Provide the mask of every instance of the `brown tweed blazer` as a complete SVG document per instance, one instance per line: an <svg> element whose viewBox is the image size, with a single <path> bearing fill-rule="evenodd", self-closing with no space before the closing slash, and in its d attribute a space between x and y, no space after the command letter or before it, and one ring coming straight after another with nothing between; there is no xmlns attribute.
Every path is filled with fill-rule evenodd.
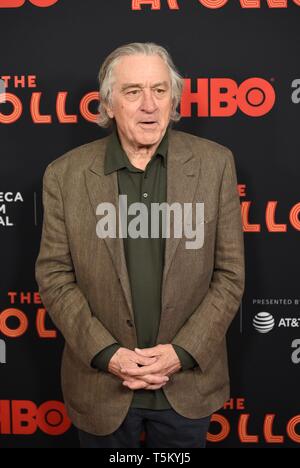
<svg viewBox="0 0 300 468"><path fill-rule="evenodd" d="M42 299L53 321L63 334L65 341L62 363L62 389L68 413L75 426L92 434L107 435L116 430L126 417L134 392L125 387L115 375L93 369L90 364L93 357L108 345L117 342L132 350L137 345L135 327L129 326L134 319L129 281L123 247L123 239L115 238L99 239L96 234L96 207L101 202L110 202L118 206L117 172L105 176L103 172L104 157L108 136L74 149L49 164L45 172L43 183L44 220L40 250L36 263L36 277ZM239 307L244 288L244 245L235 167L232 152L227 148L215 142L179 131L170 130L167 173L167 202L204 202L204 246L199 249L185 249L186 240L172 237L166 239L166 246L162 290L161 321L156 344L174 343L184 348L197 360L199 367L174 373L163 389L172 407L183 416L190 418L204 417L219 409L229 397L229 382L226 345L226 331Z"/></svg>

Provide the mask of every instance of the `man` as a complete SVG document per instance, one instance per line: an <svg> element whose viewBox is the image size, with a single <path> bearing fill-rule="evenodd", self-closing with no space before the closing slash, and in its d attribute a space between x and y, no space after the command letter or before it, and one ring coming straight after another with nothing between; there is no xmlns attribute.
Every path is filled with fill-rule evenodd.
<svg viewBox="0 0 300 468"><path fill-rule="evenodd" d="M46 169L43 186L44 220L40 252L36 265L36 276L43 302L66 341L62 365L62 387L68 414L79 431L81 447L140 447L141 432L145 432L145 447L204 448L211 414L222 406L229 397L229 383L226 346L226 332L239 306L244 287L244 262L241 218L234 161L231 151L218 143L171 129L172 123L180 119L176 110L181 98L183 82L166 50L153 43L133 43L118 48L107 57L99 72L101 102L99 108L99 126L113 128L109 136L74 149L51 163ZM159 235L136 235L137 225L149 222L146 234L151 234L152 206L164 203L171 207L191 204L194 213L196 204L204 203L204 217L200 223L205 242L201 248L188 248L186 230L180 237L173 232L179 216L159 217ZM143 205L149 210L136 224L132 212L119 202L123 196L130 208ZM109 227L108 213L115 206L117 216ZM168 235L163 223L169 220L171 228Z"/></svg>

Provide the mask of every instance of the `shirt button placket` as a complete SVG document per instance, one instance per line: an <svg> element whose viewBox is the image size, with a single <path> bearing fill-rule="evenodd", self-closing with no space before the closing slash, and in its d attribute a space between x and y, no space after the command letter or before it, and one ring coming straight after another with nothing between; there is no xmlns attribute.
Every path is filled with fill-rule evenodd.
<svg viewBox="0 0 300 468"><path fill-rule="evenodd" d="M147 200L149 196L149 194L147 188L147 184L145 179L147 178L147 172L145 172L143 177L142 186L142 197L144 202L145 202L149 201Z"/></svg>

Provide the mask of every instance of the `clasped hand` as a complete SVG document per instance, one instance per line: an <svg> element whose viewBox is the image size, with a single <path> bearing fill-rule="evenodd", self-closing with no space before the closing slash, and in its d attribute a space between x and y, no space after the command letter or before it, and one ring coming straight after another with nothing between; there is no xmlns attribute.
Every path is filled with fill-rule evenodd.
<svg viewBox="0 0 300 468"><path fill-rule="evenodd" d="M154 347L141 349L135 347L134 351L121 347L117 351L110 360L108 370L119 377L122 381L123 385L133 390L142 389L153 390L161 388L169 381L169 377L174 373L179 371L181 367L180 361L172 345L170 344L159 344Z"/></svg>

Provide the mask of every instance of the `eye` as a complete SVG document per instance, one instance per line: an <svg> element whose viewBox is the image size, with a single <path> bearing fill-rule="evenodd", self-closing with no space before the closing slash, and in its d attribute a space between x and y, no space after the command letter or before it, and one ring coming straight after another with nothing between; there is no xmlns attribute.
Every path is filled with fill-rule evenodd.
<svg viewBox="0 0 300 468"><path fill-rule="evenodd" d="M139 90L133 90L126 93L128 95L135 95L139 93Z"/></svg>
<svg viewBox="0 0 300 468"><path fill-rule="evenodd" d="M165 89L157 88L156 91L158 94L163 94L165 91Z"/></svg>

